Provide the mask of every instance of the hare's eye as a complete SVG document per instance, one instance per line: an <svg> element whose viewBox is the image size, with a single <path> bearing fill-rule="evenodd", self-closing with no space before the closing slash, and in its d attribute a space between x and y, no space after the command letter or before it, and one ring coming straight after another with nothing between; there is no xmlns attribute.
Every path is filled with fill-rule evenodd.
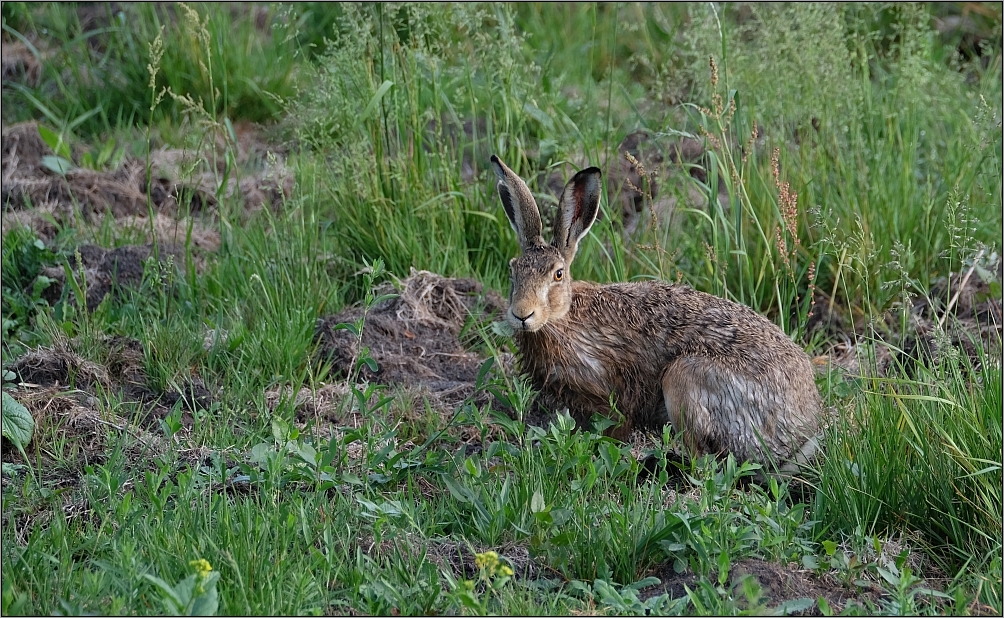
<svg viewBox="0 0 1004 618"><path fill-rule="evenodd" d="M563 277L563 273L562 269L559 269L555 271L554 276L554 280L557 281L561 281Z"/></svg>

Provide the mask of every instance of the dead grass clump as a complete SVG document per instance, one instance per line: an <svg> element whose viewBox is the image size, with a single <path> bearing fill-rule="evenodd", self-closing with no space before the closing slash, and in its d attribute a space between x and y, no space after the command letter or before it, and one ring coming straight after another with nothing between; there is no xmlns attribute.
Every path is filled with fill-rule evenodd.
<svg viewBox="0 0 1004 618"><path fill-rule="evenodd" d="M326 384L316 389L302 387L294 394L292 388L288 385L266 391L265 396L266 405L270 412L275 413L284 404L293 407L296 421L302 423L308 422L312 420L322 420L332 422L339 422L337 415L340 404L348 394L348 389L342 385Z"/></svg>
<svg viewBox="0 0 1004 618"><path fill-rule="evenodd" d="M159 425L158 421L165 418L177 404L182 409L181 424L187 430L194 426L193 412L209 410L219 395L197 377L186 379L166 390L152 385L146 372L144 351L141 342L127 337L115 336L98 341L98 355L103 357L101 363L86 360L73 350L74 341L59 340L52 347L33 349L6 368L18 375L21 384L27 387L60 388L68 387L78 389L95 398L113 395L126 405L135 407L138 412L135 422L144 430L157 430Z"/></svg>
<svg viewBox="0 0 1004 618"><path fill-rule="evenodd" d="M3 460L10 463L26 463L31 466L43 463L38 472L47 483L63 486L75 484L87 466L101 464L107 460L111 446L111 431L120 433L124 441L122 445L126 457L135 462L153 453L163 452L165 446L161 438L133 426L126 420L113 413L99 411L97 399L82 390L69 390L56 386L42 388L22 387L12 392L12 396L28 409L35 422L35 429L32 441L26 448L29 460L25 462L19 452L4 441Z"/></svg>
<svg viewBox="0 0 1004 618"><path fill-rule="evenodd" d="M516 542L509 542L496 546L487 546L465 542L458 542L448 538L426 539L409 532L398 537L396 541L386 540L379 543L370 535L366 534L356 539L355 544L366 554L373 557L388 556L400 552L409 557L416 559L420 557L433 564L439 569L451 573L457 580L466 579L476 580L479 576L480 570L476 563L476 554L492 551L497 553L501 563L511 567L516 580L532 580L539 576L541 569L534 561L527 545Z"/></svg>
<svg viewBox="0 0 1004 618"><path fill-rule="evenodd" d="M153 231L152 236L161 247L168 246L183 247L187 245L193 248L193 261L197 271L201 272L206 264L205 254L216 253L221 243L219 231L215 228L210 228L190 217L175 217L155 212L152 222L147 216L128 216L119 218L116 223L120 231L127 233L150 235L151 227Z"/></svg>
<svg viewBox="0 0 1004 618"><path fill-rule="evenodd" d="M69 387L85 389L110 389L111 382L108 372L104 366L85 359L72 350L65 343L57 342L52 348L38 348L28 352L10 365L8 369L16 374L22 383L45 387Z"/></svg>
<svg viewBox="0 0 1004 618"><path fill-rule="evenodd" d="M83 391L66 390L59 387L48 387L37 389L25 389L13 392L12 396L28 409L36 423L32 442L26 447L29 457L29 464L34 465L36 454L44 463L57 465L65 470L82 470L83 466L103 462L106 456L107 438L107 428L102 423L101 415L93 406L96 402ZM21 456L15 449L5 449L4 459L20 463ZM47 469L52 470L51 465Z"/></svg>
<svg viewBox="0 0 1004 618"><path fill-rule="evenodd" d="M20 83L30 88L37 86L41 75L41 64L38 59L25 44L19 41L12 41L4 40L2 46L2 54L0 54L0 68L3 83Z"/></svg>
<svg viewBox="0 0 1004 618"><path fill-rule="evenodd" d="M405 325L440 326L455 334L459 334L469 316L478 309L478 302L483 301L490 310L497 312L503 309L504 301L497 295L489 291L485 291L482 284L472 279L452 279L427 271L417 271L412 268L411 275L404 282L394 315Z"/></svg>

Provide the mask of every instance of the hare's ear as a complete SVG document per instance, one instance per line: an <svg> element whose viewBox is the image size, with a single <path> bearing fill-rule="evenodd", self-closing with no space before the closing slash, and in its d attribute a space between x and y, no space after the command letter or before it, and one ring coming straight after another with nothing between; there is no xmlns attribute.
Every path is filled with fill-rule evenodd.
<svg viewBox="0 0 1004 618"><path fill-rule="evenodd" d="M561 252L567 263L571 262L575 254L579 240L586 234L594 222L598 212L599 197L601 189L601 170L595 166L580 171L566 184L559 202L554 228L553 246Z"/></svg>
<svg viewBox="0 0 1004 618"><path fill-rule="evenodd" d="M531 247L545 244L541 237L542 226L541 219L537 206L525 182L502 162L496 155L491 155L491 161L494 171L498 178L497 189L507 216L517 235L519 244L524 251Z"/></svg>

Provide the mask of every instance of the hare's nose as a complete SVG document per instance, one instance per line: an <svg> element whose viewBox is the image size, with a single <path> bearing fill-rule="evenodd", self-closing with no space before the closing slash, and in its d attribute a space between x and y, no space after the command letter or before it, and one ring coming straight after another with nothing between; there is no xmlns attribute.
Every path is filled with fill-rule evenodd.
<svg viewBox="0 0 1004 618"><path fill-rule="evenodd" d="M521 317L514 312L512 312L513 316L525 325L526 320L533 316L535 312L532 312L524 317Z"/></svg>

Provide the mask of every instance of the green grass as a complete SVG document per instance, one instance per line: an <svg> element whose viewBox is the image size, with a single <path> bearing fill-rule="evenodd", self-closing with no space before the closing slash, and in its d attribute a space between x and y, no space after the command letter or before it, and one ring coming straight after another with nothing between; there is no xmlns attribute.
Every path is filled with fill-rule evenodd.
<svg viewBox="0 0 1004 618"><path fill-rule="evenodd" d="M42 60L42 72L37 84L4 89L4 123L36 118L46 120L60 130L70 128L85 138L107 131L146 122L150 115L151 99L149 66L151 47L159 42L162 52L156 90L190 98L222 117L260 122L277 119L285 99L293 96L299 83L297 72L300 44L294 33L310 29L311 13L297 15L293 7L259 5L256 10L265 12L283 10L282 15L269 21L275 26L262 33L251 15L238 16L222 3L193 3L189 14L180 6L166 7L139 3L122 5L115 13L109 4L59 6L50 4L38 6L15 2L4 5L4 36L29 42L32 55ZM179 123L185 107L166 95L153 111L154 118Z"/></svg>
<svg viewBox="0 0 1004 618"><path fill-rule="evenodd" d="M847 325L858 324L862 367L880 341L902 346L911 335L909 304L980 253L1000 253L1002 142L1000 18L975 14L991 30L985 61L952 55L960 39L936 34L930 12L948 7L825 4L715 8L706 5L269 5L266 29L254 15L219 4L193 4L198 27L182 8L124 5L106 26L88 30L75 6L3 3L5 42L20 35L47 51L37 86L4 88L4 124L35 118L96 153L111 136L143 157L151 134L177 147L228 135L237 120L274 123L269 130L291 141L288 163L296 172L295 192L274 210L245 215L236 200L220 205L221 248L200 273L147 268L143 286L86 314L71 288L55 308L41 300L41 268L73 258L64 250L96 233L109 246L126 240L100 232L66 230L46 248L18 229L5 234L3 244L3 363L29 348L63 342L89 360L107 363L114 354L107 337L119 335L137 340L149 387L173 390L197 377L218 393L210 409L191 413L191 428L180 429L180 409L144 427L148 434L119 424L142 420L137 405L113 393L96 393L103 420L91 429L104 445L97 457L80 465L72 423L39 423L26 466L3 466L3 613L721 614L797 610L765 601L759 585L731 581L735 566L750 558L794 564L846 583L875 582L885 594L848 607L846 613L1000 613L1001 605L1001 340L994 334L976 343L980 366L952 351L909 372L894 363L885 379L829 373L818 385L837 414L814 479L818 491L806 505L789 495L787 486L748 487L740 480L753 472L741 462L700 462L679 495L664 485L664 478L644 480L630 447L588 431L573 432L567 418L545 429L528 426L465 401L451 416L423 410L421 398L401 391L361 385L346 395L346 411L323 437L294 426L292 401L269 402L265 391L352 382L313 361L315 320L368 297L390 275L404 278L411 268L471 277L504 292L517 244L495 195L485 162L493 152L528 179L532 191L564 161L580 167L614 157L623 136L643 127L663 146L686 134L709 145L707 184L676 168L659 194L679 200L670 225L642 226L634 239L624 239L621 217L612 199L578 252L575 277L610 282L658 276L741 301L772 318L815 355L837 342L831 332L809 330L810 316L832 301ZM683 594L638 595L654 572L695 574ZM525 386L494 368L482 384L516 402L516 418L523 418ZM150 90L150 47L160 32L163 52ZM483 332L481 350L511 350L509 341ZM162 87L192 99L194 107L167 94L150 110ZM484 450L469 453L460 436L477 436ZM893 539L903 533L911 546L900 555ZM654 440L657 456L671 444L670 435ZM485 556L496 550L512 575ZM203 339L213 329L218 341L207 348Z"/></svg>

